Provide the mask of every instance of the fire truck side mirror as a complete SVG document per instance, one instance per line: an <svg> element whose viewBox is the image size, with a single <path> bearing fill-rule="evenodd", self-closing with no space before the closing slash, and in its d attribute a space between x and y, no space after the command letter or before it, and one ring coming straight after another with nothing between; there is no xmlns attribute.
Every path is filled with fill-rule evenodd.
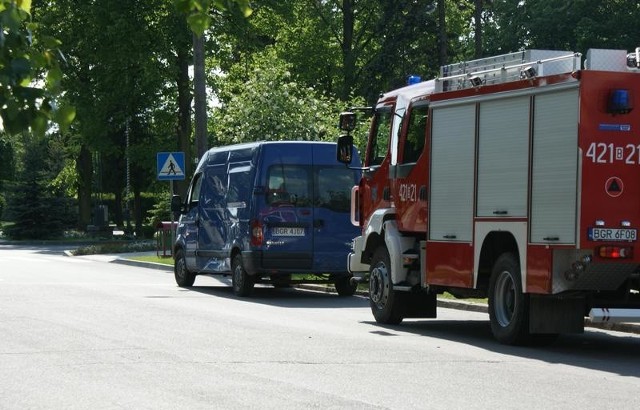
<svg viewBox="0 0 640 410"><path fill-rule="evenodd" d="M342 135L338 138L337 147L337 161L344 164L348 165L352 162L353 142L353 137L347 134Z"/></svg>
<svg viewBox="0 0 640 410"><path fill-rule="evenodd" d="M352 112L341 112L339 120L339 129L348 133L354 130L356 125L356 114Z"/></svg>

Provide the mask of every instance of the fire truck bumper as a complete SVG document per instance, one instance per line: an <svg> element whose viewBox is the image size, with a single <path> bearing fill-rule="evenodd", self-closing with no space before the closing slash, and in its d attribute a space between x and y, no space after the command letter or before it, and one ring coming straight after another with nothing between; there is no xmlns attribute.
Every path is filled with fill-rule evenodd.
<svg viewBox="0 0 640 410"><path fill-rule="evenodd" d="M640 309L612 308L592 308L589 313L589 316L592 322L597 323L617 323L621 322L640 323Z"/></svg>
<svg viewBox="0 0 640 410"><path fill-rule="evenodd" d="M354 238L352 245L352 252L348 256L348 271L356 277L363 277L367 275L369 271L369 264L361 263L361 258L364 251L365 239L362 235L358 237Z"/></svg>

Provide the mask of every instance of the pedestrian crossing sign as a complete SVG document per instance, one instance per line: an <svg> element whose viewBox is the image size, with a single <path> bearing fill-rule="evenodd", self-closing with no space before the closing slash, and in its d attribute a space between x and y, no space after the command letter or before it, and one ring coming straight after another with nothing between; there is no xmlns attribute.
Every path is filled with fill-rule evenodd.
<svg viewBox="0 0 640 410"><path fill-rule="evenodd" d="M185 168L184 152L157 152L157 180L185 180L184 168Z"/></svg>

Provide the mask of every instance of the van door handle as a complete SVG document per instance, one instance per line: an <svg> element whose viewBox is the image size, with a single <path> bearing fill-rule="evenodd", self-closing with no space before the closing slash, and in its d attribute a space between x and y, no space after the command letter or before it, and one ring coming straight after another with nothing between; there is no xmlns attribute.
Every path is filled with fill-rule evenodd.
<svg viewBox="0 0 640 410"><path fill-rule="evenodd" d="M324 226L324 220L320 219L314 219L314 223L313 224L314 228L318 229L319 228L323 228Z"/></svg>

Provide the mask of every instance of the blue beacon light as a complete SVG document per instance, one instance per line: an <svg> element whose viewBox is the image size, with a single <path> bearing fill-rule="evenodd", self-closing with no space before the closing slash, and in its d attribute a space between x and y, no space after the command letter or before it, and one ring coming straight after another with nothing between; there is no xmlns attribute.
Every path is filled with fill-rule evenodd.
<svg viewBox="0 0 640 410"><path fill-rule="evenodd" d="M417 75L409 75L407 79L407 85L413 85L421 82L421 77Z"/></svg>

